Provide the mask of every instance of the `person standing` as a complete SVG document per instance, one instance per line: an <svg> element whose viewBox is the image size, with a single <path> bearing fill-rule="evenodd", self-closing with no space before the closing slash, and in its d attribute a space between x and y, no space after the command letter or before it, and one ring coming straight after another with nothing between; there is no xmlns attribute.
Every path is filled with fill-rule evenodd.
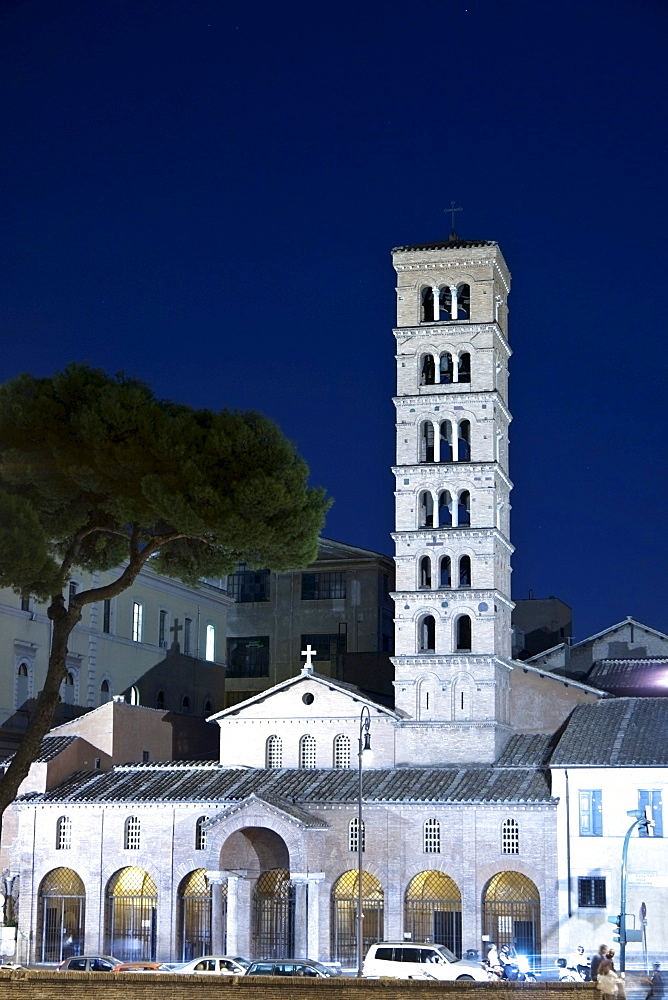
<svg viewBox="0 0 668 1000"><path fill-rule="evenodd" d="M590 969L590 977L593 982L597 982L597 975L600 964L607 957L608 947L606 944L601 944L598 951L592 958Z"/></svg>
<svg viewBox="0 0 668 1000"><path fill-rule="evenodd" d="M612 963L607 957L603 957L598 965L596 977L597 983L597 989L605 996L617 997L618 993L623 996L623 989L619 990L622 984L620 978L612 967Z"/></svg>
<svg viewBox="0 0 668 1000"><path fill-rule="evenodd" d="M654 963L652 976L645 980L650 985L650 989L645 1000L664 1000L665 996L665 984L663 976L661 972L659 963Z"/></svg>

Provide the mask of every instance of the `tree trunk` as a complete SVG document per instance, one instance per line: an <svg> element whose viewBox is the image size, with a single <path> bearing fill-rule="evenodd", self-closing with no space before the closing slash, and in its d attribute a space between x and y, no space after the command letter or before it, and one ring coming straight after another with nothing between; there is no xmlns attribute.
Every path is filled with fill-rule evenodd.
<svg viewBox="0 0 668 1000"><path fill-rule="evenodd" d="M65 677L69 636L81 617L81 607L75 607L65 610L62 595L55 595L47 612L54 624L47 672L43 688L39 695L35 711L27 727L26 731L7 771L0 780L0 837L4 812L16 797L21 783L27 776L31 765L39 755L40 746L51 727L54 712L60 701L60 686Z"/></svg>

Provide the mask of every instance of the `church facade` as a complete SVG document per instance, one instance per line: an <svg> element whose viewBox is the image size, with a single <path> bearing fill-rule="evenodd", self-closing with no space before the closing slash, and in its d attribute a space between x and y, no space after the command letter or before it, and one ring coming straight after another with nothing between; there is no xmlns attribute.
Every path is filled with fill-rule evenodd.
<svg viewBox="0 0 668 1000"><path fill-rule="evenodd" d="M573 910L570 879L587 877L588 854L581 850L574 870L565 867L572 836L589 836L577 822L580 794L563 795L564 771L589 774L591 738L578 744L570 730L636 729L631 708L619 716L595 714L609 704L595 688L512 659L507 394L509 273L497 243L461 241L454 234L444 242L397 248L393 257L397 276L396 515L395 708L372 702L355 687L315 671L309 646L301 672L210 717L220 730L220 760L202 763L158 761L148 745L137 762L49 778L49 766L73 746L45 748L40 783L27 787L15 807L18 825L10 862L20 884L17 959L49 963L78 952L108 952L127 959L185 960L210 952L264 957L298 955L355 966L357 894L362 893L364 947L376 940L438 941L460 956L494 941L529 952L537 963L570 947L570 928L598 939L614 894L612 882L605 903ZM668 757L649 732L644 749L647 787L661 788ZM613 740L595 764L628 768L640 747L629 745L627 756ZM366 723L375 760L362 766L360 799L357 755ZM96 745L95 731L79 724L75 738ZM617 814L608 831L614 841L620 821ZM552 759L558 761L559 789L556 793ZM664 719L661 704L648 719ZM609 782L610 815L617 806Z"/></svg>

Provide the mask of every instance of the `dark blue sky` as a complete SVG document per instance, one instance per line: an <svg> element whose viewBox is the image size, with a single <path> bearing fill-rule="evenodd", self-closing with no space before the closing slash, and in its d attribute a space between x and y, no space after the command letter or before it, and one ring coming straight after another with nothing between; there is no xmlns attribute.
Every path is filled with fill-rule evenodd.
<svg viewBox="0 0 668 1000"><path fill-rule="evenodd" d="M26 370L46 375L75 359L145 378L160 395L198 406L259 409L276 420L309 462L314 482L336 499L325 532L333 538L392 554L394 417L394 275L389 258L392 246L443 238L451 228L443 209L456 199L460 237L498 240L514 276L511 298L511 456L515 597L557 595L573 606L575 637L582 638L629 615L668 631L666 417L666 47L668 9L663 0L531 0L413 0L322 5L176 0L6 0L0 9L2 264L0 276L1 380Z"/></svg>

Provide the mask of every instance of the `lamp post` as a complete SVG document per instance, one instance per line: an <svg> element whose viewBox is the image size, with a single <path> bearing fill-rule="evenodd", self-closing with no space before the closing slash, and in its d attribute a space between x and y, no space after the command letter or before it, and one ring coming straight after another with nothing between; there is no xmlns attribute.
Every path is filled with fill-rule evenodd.
<svg viewBox="0 0 668 1000"><path fill-rule="evenodd" d="M627 876L627 860L630 837L635 827L645 825L647 829L652 822L649 810L633 810L627 811L627 815L635 819L626 833L624 840L622 852L620 900L619 934L620 954L619 959L621 972L625 972L625 955L627 939L626 918Z"/></svg>
<svg viewBox="0 0 668 1000"><path fill-rule="evenodd" d="M368 706L363 706L360 716L358 750L358 827L357 831L358 875L358 887L356 934L357 956L357 976L362 977L363 947L363 851L364 846L362 813L363 795L363 773L362 769L363 757L366 753L367 762L372 755L370 736L370 712Z"/></svg>

